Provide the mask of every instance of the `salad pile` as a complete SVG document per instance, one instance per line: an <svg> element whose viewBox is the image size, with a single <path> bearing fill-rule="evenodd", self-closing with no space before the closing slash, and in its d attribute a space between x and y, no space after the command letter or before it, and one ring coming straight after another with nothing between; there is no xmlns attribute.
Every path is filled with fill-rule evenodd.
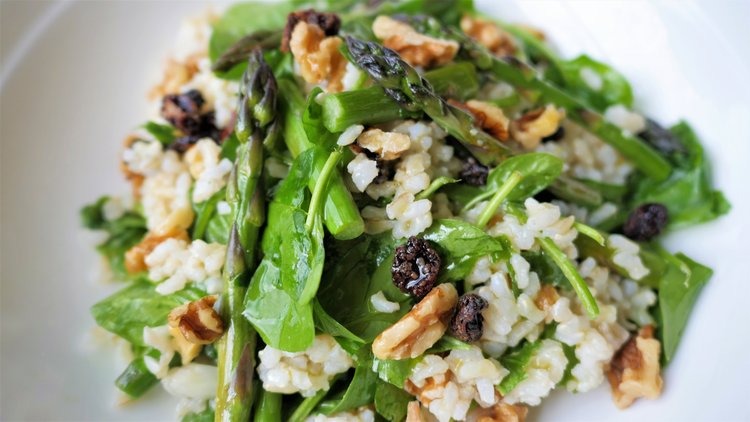
<svg viewBox="0 0 750 422"><path fill-rule="evenodd" d="M379 1L363 3L347 0L323 2L240 3L219 16L208 14L185 23L161 81L150 94L157 111L126 139L120 165L132 188L132 198L105 196L81 210L84 226L104 233L98 249L122 289L92 306L93 319L125 345L130 361L114 383L130 401L160 385L179 400L178 413L183 421L464 420L521 420L555 388L584 393L608 381L616 406L626 408L639 398L657 398L662 390L661 370L673 359L692 307L713 270L659 245L663 233L717 218L729 211L729 203L712 185L709 165L697 136L685 121L667 128L633 110L633 92L627 80L610 66L584 55L570 60L558 57L541 30L495 20L476 11L470 1Z"/></svg>

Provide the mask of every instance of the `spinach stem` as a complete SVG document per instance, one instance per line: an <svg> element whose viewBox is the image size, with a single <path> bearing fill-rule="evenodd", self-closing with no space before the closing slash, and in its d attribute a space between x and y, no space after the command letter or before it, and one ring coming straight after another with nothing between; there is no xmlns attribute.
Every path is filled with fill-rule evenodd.
<svg viewBox="0 0 750 422"><path fill-rule="evenodd" d="M320 210L325 189L328 184L328 181L339 160L342 155L342 149L336 149L330 154L323 167L315 184L312 194L305 224L306 231L310 233L316 216Z"/></svg>
<svg viewBox="0 0 750 422"><path fill-rule="evenodd" d="M579 222L575 222L574 227L578 232L588 237L594 241L601 246L605 246L605 239L603 235L596 229L592 227L585 224Z"/></svg>
<svg viewBox="0 0 750 422"><path fill-rule="evenodd" d="M478 218L477 224L480 228L484 228L495 213L504 200L521 180L523 177L521 173L515 170L500 187L492 197Z"/></svg>
<svg viewBox="0 0 750 422"><path fill-rule="evenodd" d="M580 274L567 257L554 242L550 237L544 237L539 239L542 250L551 258L560 269L565 277L568 279L581 302L590 319L594 319L599 313L599 309L596 301L589 289L587 284Z"/></svg>
<svg viewBox="0 0 750 422"><path fill-rule="evenodd" d="M299 405L288 419L289 422L300 422L304 421L307 417L318 404L324 398L328 392L328 390L321 390L314 395L315 396L305 398Z"/></svg>

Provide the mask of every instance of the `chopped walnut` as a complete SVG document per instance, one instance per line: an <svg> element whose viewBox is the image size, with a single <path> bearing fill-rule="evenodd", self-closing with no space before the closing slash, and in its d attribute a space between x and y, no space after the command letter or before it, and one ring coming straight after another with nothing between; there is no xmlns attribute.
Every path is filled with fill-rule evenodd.
<svg viewBox="0 0 750 422"><path fill-rule="evenodd" d="M558 129L565 116L563 112L551 105L545 107L532 110L512 122L510 126L510 131L512 138L523 146L526 150L532 150L538 146L542 139L555 133Z"/></svg>
<svg viewBox="0 0 750 422"><path fill-rule="evenodd" d="M283 32L280 50L284 52L289 52L289 45L293 30L300 21L317 26L322 29L326 36L332 36L337 35L341 24L339 17L335 14L331 13L318 12L312 9L291 12L287 17L287 22Z"/></svg>
<svg viewBox="0 0 750 422"><path fill-rule="evenodd" d="M137 200L141 198L141 188L145 179L145 175L132 171L124 160L120 160L120 169L127 181L131 183L133 198ZM127 149L135 142L139 141L138 136L130 134L123 140L123 149Z"/></svg>
<svg viewBox="0 0 750 422"><path fill-rule="evenodd" d="M513 405L503 402L501 402L489 408L478 408L471 414L469 420L474 420L477 422L524 422L528 412L528 407L521 405Z"/></svg>
<svg viewBox="0 0 750 422"><path fill-rule="evenodd" d="M469 100L465 105L467 110L473 115L476 121L477 125L495 137L503 141L508 140L509 136L509 126L510 122L501 109L493 104L486 102L475 100Z"/></svg>
<svg viewBox="0 0 750 422"><path fill-rule="evenodd" d="M518 50L511 35L497 26L496 24L490 21L476 17L466 15L461 18L460 24L461 30L471 38L475 40L497 56L502 56L513 55Z"/></svg>
<svg viewBox="0 0 750 422"><path fill-rule="evenodd" d="M426 68L447 63L453 60L459 48L458 42L430 37L419 33L411 26L403 22L398 21L387 16L381 15L376 18L372 27L374 33L377 38L382 40L384 46L395 51L408 63L413 66L418 66Z"/></svg>
<svg viewBox="0 0 750 422"><path fill-rule="evenodd" d="M213 307L216 301L216 296L207 296L198 300L187 303L172 310L168 317L169 326L179 328L182 335L188 342L195 344L208 344L213 342L219 338L224 330L224 326L223 322Z"/></svg>
<svg viewBox="0 0 750 422"><path fill-rule="evenodd" d="M143 240L128 250L125 254L125 267L128 273L132 274L147 270L147 266L144 259L161 243L168 238L175 238L181 240L189 241L189 237L185 229L173 228L165 233L157 233L151 232L146 235Z"/></svg>
<svg viewBox="0 0 750 422"><path fill-rule="evenodd" d="M400 157L402 153L409 149L411 142L409 136L403 133L391 132L385 132L379 129L369 129L359 135L356 141L359 146L377 154L381 160L393 160Z"/></svg>
<svg viewBox="0 0 750 422"><path fill-rule="evenodd" d="M343 77L346 71L347 61L339 50L342 41L339 37L333 36L326 37L325 32L319 27L300 20L295 26L289 42L290 49L296 62L299 66L302 77L309 83L317 84L325 82L327 92L340 92L343 88Z"/></svg>
<svg viewBox="0 0 750 422"><path fill-rule="evenodd" d="M204 54L195 54L188 57L184 62L180 62L173 59L169 59L166 64L163 76L161 82L150 90L147 97L152 100L158 99L168 94L178 93L183 85L189 82L199 70L198 63Z"/></svg>
<svg viewBox="0 0 750 422"><path fill-rule="evenodd" d="M649 325L642 328L637 336L632 337L617 353L612 360L607 371L607 376L610 384L614 402L618 408L623 409L628 407L637 399L643 397L651 399L655 399L661 394L663 383L660 373L660 344L658 340L653 338L654 327Z"/></svg>
<svg viewBox="0 0 750 422"><path fill-rule="evenodd" d="M400 320L380 334L374 341L372 345L372 350L375 356L380 359L397 359L414 358L422 354L442 337L446 330L454 308L458 300L457 292L454 286L446 283L435 287Z"/></svg>
<svg viewBox="0 0 750 422"><path fill-rule="evenodd" d="M180 355L182 364L183 366L193 361L200 353L203 346L200 344L195 344L188 341L183 335L178 327L169 327L169 332L172 337L172 343L174 347Z"/></svg>

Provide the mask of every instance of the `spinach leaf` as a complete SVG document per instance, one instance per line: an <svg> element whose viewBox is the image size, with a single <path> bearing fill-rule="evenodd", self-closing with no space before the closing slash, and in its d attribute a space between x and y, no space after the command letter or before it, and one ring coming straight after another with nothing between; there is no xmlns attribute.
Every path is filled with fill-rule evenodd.
<svg viewBox="0 0 750 422"><path fill-rule="evenodd" d="M355 370L353 379L352 379L342 397L338 399L321 403L320 410L324 415L330 415L350 410L373 402L374 398L377 376L368 366L358 366Z"/></svg>
<svg viewBox="0 0 750 422"><path fill-rule="evenodd" d="M506 198L509 201L521 201L543 190L548 186L561 174L563 167L563 161L555 156L545 153L529 153L512 157L504 161L489 172L486 185L480 189L481 193L466 204L465 208L470 208L479 202L490 198L514 172L519 172L522 176L521 180Z"/></svg>
<svg viewBox="0 0 750 422"><path fill-rule="evenodd" d="M168 124L162 124L150 121L143 125L143 128L165 147L171 144L177 137L178 133L176 128Z"/></svg>
<svg viewBox="0 0 750 422"><path fill-rule="evenodd" d="M95 249L106 258L112 271L117 278L123 280L138 279L128 272L125 267L124 256L127 251L142 240L147 231L145 219L139 214L133 211L127 211L121 217L110 221L105 219L103 208L110 198L104 195L94 203L83 207L80 213L83 226L93 230L102 230L108 233L108 238Z"/></svg>
<svg viewBox="0 0 750 422"><path fill-rule="evenodd" d="M405 382L411 374L415 366L421 361L421 357L398 360L382 360L375 358L373 360L372 368L378 375L380 379L399 388L403 388Z"/></svg>
<svg viewBox="0 0 750 422"><path fill-rule="evenodd" d="M266 2L254 1L235 4L228 8L221 18L214 24L209 44L209 57L213 63L230 47L242 37L251 33L261 30L280 30L284 28L287 16L296 7L290 2ZM226 72L216 72L217 76L229 79L238 79L244 71L246 64L242 63Z"/></svg>
<svg viewBox="0 0 750 422"><path fill-rule="evenodd" d="M562 346L564 354L567 359L567 364L563 376L558 385L564 386L570 381L574 379L572 372L573 368L580 363L580 361L575 354L575 347L566 344L562 342L559 342Z"/></svg>
<svg viewBox="0 0 750 422"><path fill-rule="evenodd" d="M235 163L237 153L237 149L239 145L239 141L234 131L222 142L221 147L220 158L225 158Z"/></svg>
<svg viewBox="0 0 750 422"><path fill-rule="evenodd" d="M269 206L267 227L262 240L262 249L265 256L252 278L245 302L245 309L243 313L256 328L265 342L275 348L287 351L300 351L311 345L315 332L312 300L317 293L324 264L323 225L319 210L309 210L314 215L311 228L306 225L307 214L302 208L307 200L307 187L314 162L327 152L314 146L298 156ZM322 178L315 183L327 183Z"/></svg>
<svg viewBox="0 0 750 422"><path fill-rule="evenodd" d="M91 309L92 315L99 326L123 338L134 345L145 346L142 336L144 327L150 327L164 325L167 321L167 316L172 309L186 302L199 299L204 293L191 287L169 295L162 295L156 292L154 284L142 281L138 281L95 304Z"/></svg>
<svg viewBox="0 0 750 422"><path fill-rule="evenodd" d="M226 189L221 189L204 202L199 204L194 204L194 210L196 215L191 237L193 239L204 239L210 221L217 215L216 209L217 203L226 197ZM226 241L221 243L227 244Z"/></svg>
<svg viewBox="0 0 750 422"><path fill-rule="evenodd" d="M335 337L340 337L346 339L359 345L363 345L365 341L342 325L327 313L323 308L319 301L316 299L313 304L313 310L316 329L329 334Z"/></svg>
<svg viewBox="0 0 750 422"><path fill-rule="evenodd" d="M435 354L446 352L453 350L468 350L472 347L470 344L460 340L448 335L445 335L437 341L426 353Z"/></svg>
<svg viewBox="0 0 750 422"><path fill-rule="evenodd" d="M679 253L673 256L662 249L659 253L668 264L666 272L662 273L658 296L658 319L660 323L659 332L662 342L664 359L666 363L670 362L674 356L685 328L694 304L701 290L713 274L711 269L696 262L683 254Z"/></svg>
<svg viewBox="0 0 750 422"><path fill-rule="evenodd" d="M525 342L520 346L516 347L502 356L499 361L503 367L509 370L509 374L505 376L497 387L503 395L507 394L526 378L526 371L534 354L537 352L541 345L541 339L534 342Z"/></svg>
<svg viewBox="0 0 750 422"><path fill-rule="evenodd" d="M214 421L215 413L213 409L208 405L203 411L195 413L189 413L182 417L181 422L210 422Z"/></svg>
<svg viewBox="0 0 750 422"><path fill-rule="evenodd" d="M395 422L405 421L408 403L414 398L412 396L401 389L389 383L378 381L376 385L375 392L374 401L376 412L389 421Z"/></svg>
<svg viewBox="0 0 750 422"><path fill-rule="evenodd" d="M632 88L624 76L611 67L586 55L582 55L572 60L562 60L557 62L564 81L564 88L571 94L575 96L596 110L603 111L608 107L615 104L622 104L630 108L633 102ZM601 87L591 87L583 75L584 72L592 72L594 77L598 77L601 81Z"/></svg>
<svg viewBox="0 0 750 422"><path fill-rule="evenodd" d="M450 219L443 219L435 222L424 234L424 238L433 242L437 245L442 261L442 267L439 277L440 281L454 281L463 279L470 273L478 258L488 255L494 260L509 258L511 249L509 241L503 237L493 237L472 224L460 220Z"/></svg>
<svg viewBox="0 0 750 422"><path fill-rule="evenodd" d="M669 228L675 228L687 226L709 221L727 213L731 207L729 203L721 192L712 188L710 166L703 149L697 136L689 125L685 122L680 122L669 130L682 142L686 152L676 152L670 157L675 167L670 177L665 181L657 182L652 179L643 178L637 181L635 191L631 199L631 207L634 208L644 203L657 202L667 207L669 214Z"/></svg>
<svg viewBox="0 0 750 422"><path fill-rule="evenodd" d="M405 302L409 300L409 296L400 291L393 283L390 270L396 243L388 232L380 235L370 236L362 236L356 239L345 241L332 240L327 244L326 251L329 257L327 261L318 297L322 306L330 313L332 317L355 334L366 341L371 341L381 332L400 318L405 312L383 313L375 311L370 302L370 297L381 290L390 301Z"/></svg>
<svg viewBox="0 0 750 422"><path fill-rule="evenodd" d="M521 253L522 257L529 262L531 269L537 273L541 282L570 290L572 287L567 279L560 269L551 258L540 250L536 251L528 250Z"/></svg>
<svg viewBox="0 0 750 422"><path fill-rule="evenodd" d="M417 200L430 198L432 195L443 187L447 185L459 182L460 180L445 176L441 176L432 181L428 187L417 195L416 198Z"/></svg>

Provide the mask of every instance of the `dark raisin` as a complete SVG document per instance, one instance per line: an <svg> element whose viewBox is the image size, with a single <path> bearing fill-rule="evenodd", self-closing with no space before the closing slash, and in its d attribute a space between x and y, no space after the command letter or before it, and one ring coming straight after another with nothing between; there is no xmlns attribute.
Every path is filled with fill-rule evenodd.
<svg viewBox="0 0 750 422"><path fill-rule="evenodd" d="M479 163L474 157L470 157L465 160L459 176L464 183L474 186L483 186L486 184L489 168Z"/></svg>
<svg viewBox="0 0 750 422"><path fill-rule="evenodd" d="M190 147L200 140L203 137L192 135L187 135L175 139L169 146L169 148L179 153L183 153L187 151Z"/></svg>
<svg viewBox="0 0 750 422"><path fill-rule="evenodd" d="M172 94L164 96L162 102L161 114L167 121L185 134L193 134L199 131L204 123L201 113L201 108L204 104L204 100L200 92L196 90L191 90L183 94Z"/></svg>
<svg viewBox="0 0 750 422"><path fill-rule="evenodd" d="M289 52L289 44L294 27L300 22L304 21L309 24L318 26L324 32L326 36L330 36L337 35L339 31L341 23L339 18L336 14L330 13L325 13L317 12L313 9L291 12L287 17L287 22L283 32L281 44L281 50L285 52Z"/></svg>
<svg viewBox="0 0 750 422"><path fill-rule="evenodd" d="M638 134L639 137L644 140L661 153L668 155L685 152L685 148L681 140L670 131L661 126L655 121L651 119L647 119L645 129Z"/></svg>
<svg viewBox="0 0 750 422"><path fill-rule="evenodd" d="M481 338L483 330L483 317L481 313L488 305L487 301L481 297L475 294L464 294L459 300L451 320L449 328L451 334L458 339L467 342L476 342Z"/></svg>
<svg viewBox="0 0 750 422"><path fill-rule="evenodd" d="M433 287L436 281L441 265L441 258L430 242L413 236L408 239L407 243L396 248L395 255L391 270L394 284L403 291L419 299L425 296Z"/></svg>
<svg viewBox="0 0 750 422"><path fill-rule="evenodd" d="M668 222L668 213L667 209L664 205L656 203L648 203L640 206L633 211L629 216L623 227L623 233L628 237L634 240L641 241L648 241L660 234L666 226Z"/></svg>
<svg viewBox="0 0 750 422"><path fill-rule="evenodd" d="M563 126L559 126L557 130L552 134L546 137L542 138L542 142L545 143L545 142L558 141L564 138L565 134L565 130Z"/></svg>

